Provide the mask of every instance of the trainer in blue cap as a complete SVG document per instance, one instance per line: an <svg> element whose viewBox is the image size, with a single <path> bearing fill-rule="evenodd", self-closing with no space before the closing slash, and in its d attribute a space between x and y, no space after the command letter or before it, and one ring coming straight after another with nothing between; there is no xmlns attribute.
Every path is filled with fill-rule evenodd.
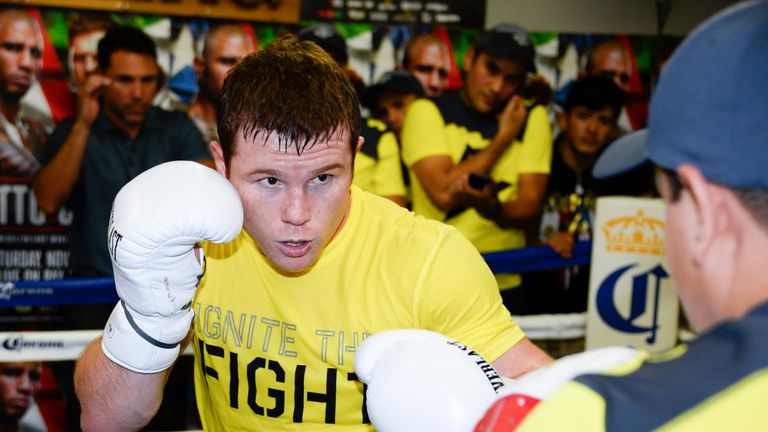
<svg viewBox="0 0 768 432"><path fill-rule="evenodd" d="M740 3L711 18L691 33L670 59L652 99L648 130L619 139L604 154L594 169L601 177L618 173L649 158L660 168L656 179L667 207L666 248L670 272L675 281L687 317L698 337L668 353L647 360L648 354L623 352L615 348L578 354L524 377L513 386L517 393L497 401L474 431L603 430L642 431L663 429L680 431L725 430L765 430L768 420L765 402L768 398L768 274L765 263L768 252L768 53L768 1ZM596 373L610 368L611 374Z"/></svg>

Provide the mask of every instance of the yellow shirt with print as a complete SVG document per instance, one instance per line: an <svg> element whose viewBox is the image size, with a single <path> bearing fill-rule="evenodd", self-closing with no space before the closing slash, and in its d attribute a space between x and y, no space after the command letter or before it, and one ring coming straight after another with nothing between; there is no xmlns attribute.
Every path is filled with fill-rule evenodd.
<svg viewBox="0 0 768 432"><path fill-rule="evenodd" d="M659 354L642 355L599 374L586 374L566 383L549 398L539 403L517 427L518 431L583 431L648 430L691 432L713 431L763 431L768 423L768 412L765 408L765 402L768 398L768 351L765 347L765 329L768 322L768 301L753 308L745 317L725 321L698 335L695 340Z"/></svg>
<svg viewBox="0 0 768 432"><path fill-rule="evenodd" d="M245 231L229 245L205 244L206 270L193 304L195 313L193 346L196 359L195 377L197 401L204 429L214 431L253 430L286 431L295 430L372 431L364 405L363 386L354 375L353 360L356 349L371 334L395 328L421 328L439 332L467 344L492 362L525 337L502 304L494 279L479 253L454 228L419 217L382 198L352 187L348 220L311 269L301 274L285 274L271 266Z"/></svg>
<svg viewBox="0 0 768 432"><path fill-rule="evenodd" d="M412 169L415 163L427 157L436 156L449 156L455 164L488 146L496 130L496 117L472 112L466 108L460 100L458 93L451 93L436 101L421 99L414 102L407 112L401 137L402 143L402 156L412 179L417 179ZM529 111L524 133L521 140L515 140L495 163L490 174L497 182L505 182L510 185L499 192L498 197L501 202L516 199L518 191L518 175L523 174L549 174L552 155L552 136L546 109L541 106L536 106ZM480 252L491 252L526 247L525 234L522 230L501 228L494 222L484 218L473 209L468 209L455 216L449 218L433 204L418 181L414 180L411 185L413 211L426 217L443 221L454 226L471 241ZM500 289L508 289L518 286L521 282L519 274L496 274Z"/></svg>

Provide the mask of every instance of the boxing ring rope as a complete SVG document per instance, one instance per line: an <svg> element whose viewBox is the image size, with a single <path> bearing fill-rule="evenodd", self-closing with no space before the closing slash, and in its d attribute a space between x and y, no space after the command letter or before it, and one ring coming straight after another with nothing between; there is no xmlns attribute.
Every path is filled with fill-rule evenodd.
<svg viewBox="0 0 768 432"><path fill-rule="evenodd" d="M0 308L24 306L46 306L88 304L108 304L117 302L118 298L114 289L114 279L110 277L78 278L42 281L10 281L0 282ZM94 330L60 331L32 331L0 332L0 361L48 361L76 359L88 343L101 334L101 329ZM564 259L547 246L539 246L482 254L493 273L518 273L589 264L591 255L591 241L575 242L572 259ZM582 337L585 333L586 317L584 313L569 314L514 316L516 321L531 339L566 339Z"/></svg>
<svg viewBox="0 0 768 432"><path fill-rule="evenodd" d="M563 258L548 246L536 246L519 249L483 254L483 257L493 273L519 273L590 264L592 241L579 241L574 243L572 255L570 259ZM568 314L549 314L514 316L515 320L530 339L569 339L583 337L585 333L586 323L586 313L572 313Z"/></svg>

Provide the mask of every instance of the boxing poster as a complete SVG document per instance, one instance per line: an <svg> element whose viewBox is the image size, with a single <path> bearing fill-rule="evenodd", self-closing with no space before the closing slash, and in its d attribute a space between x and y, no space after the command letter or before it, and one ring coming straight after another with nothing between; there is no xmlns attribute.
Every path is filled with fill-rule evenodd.
<svg viewBox="0 0 768 432"><path fill-rule="evenodd" d="M25 0L25 4L40 6L49 6L63 8L147 14L203 17L217 19L232 19L268 22L294 23L298 21L300 0L153 0L123 0L118 2L101 0Z"/></svg>
<svg viewBox="0 0 768 432"><path fill-rule="evenodd" d="M666 260L664 243L666 226L664 202L660 199L619 197L602 197L597 200L587 318L586 349L615 345L626 345L658 352L672 348L677 342L679 304L674 284L670 276Z"/></svg>
<svg viewBox="0 0 768 432"><path fill-rule="evenodd" d="M0 177L0 281L26 281L63 279L68 265L68 235L67 228L71 222L71 213L65 209L49 218L38 209L30 178L18 177ZM4 295L4 289L0 287L0 296Z"/></svg>

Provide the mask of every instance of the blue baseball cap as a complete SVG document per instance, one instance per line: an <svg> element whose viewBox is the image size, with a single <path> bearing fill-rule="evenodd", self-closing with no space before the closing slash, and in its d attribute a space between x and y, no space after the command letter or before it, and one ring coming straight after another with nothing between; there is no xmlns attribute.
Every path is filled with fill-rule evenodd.
<svg viewBox="0 0 768 432"><path fill-rule="evenodd" d="M731 6L698 26L681 44L669 60L651 100L648 128L622 137L610 145L595 164L593 175L600 178L608 177L630 169L648 160L663 168L673 170L685 163L696 165L708 181L734 188L768 190L768 70L768 1L750 1Z"/></svg>

